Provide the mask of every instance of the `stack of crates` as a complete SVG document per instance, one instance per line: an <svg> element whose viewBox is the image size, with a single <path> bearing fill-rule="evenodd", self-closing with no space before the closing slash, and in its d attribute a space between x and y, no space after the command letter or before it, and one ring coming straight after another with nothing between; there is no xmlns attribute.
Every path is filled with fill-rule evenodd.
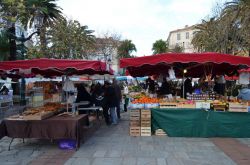
<svg viewBox="0 0 250 165"><path fill-rule="evenodd" d="M140 110L131 110L130 113L130 136L140 136L141 127L140 126L141 122L140 124Z"/></svg>
<svg viewBox="0 0 250 165"><path fill-rule="evenodd" d="M149 110L141 110L141 136L151 136L151 111Z"/></svg>

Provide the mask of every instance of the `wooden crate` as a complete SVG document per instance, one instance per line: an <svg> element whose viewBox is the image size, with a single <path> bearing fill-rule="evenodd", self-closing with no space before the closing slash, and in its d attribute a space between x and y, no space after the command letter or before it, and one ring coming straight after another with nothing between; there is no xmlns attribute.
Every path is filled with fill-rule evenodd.
<svg viewBox="0 0 250 165"><path fill-rule="evenodd" d="M228 104L224 103L211 103L211 109L213 109L215 111L226 111L228 108Z"/></svg>
<svg viewBox="0 0 250 165"><path fill-rule="evenodd" d="M170 102L163 102L165 103L160 103L160 108L177 108L178 107L178 103Z"/></svg>
<svg viewBox="0 0 250 165"><path fill-rule="evenodd" d="M151 127L151 119L141 119L141 123L140 121L141 127Z"/></svg>
<svg viewBox="0 0 250 165"><path fill-rule="evenodd" d="M179 108L196 108L196 105L194 104L181 104L180 103Z"/></svg>
<svg viewBox="0 0 250 165"><path fill-rule="evenodd" d="M141 127L141 136L151 136L151 127Z"/></svg>
<svg viewBox="0 0 250 165"><path fill-rule="evenodd" d="M140 110L134 110L130 111L130 120L133 121L140 121Z"/></svg>
<svg viewBox="0 0 250 165"><path fill-rule="evenodd" d="M141 119L151 119L151 111L149 110L141 110Z"/></svg>
<svg viewBox="0 0 250 165"><path fill-rule="evenodd" d="M130 126L139 127L141 126L140 120L135 121L137 120L131 120L130 122Z"/></svg>
<svg viewBox="0 0 250 165"><path fill-rule="evenodd" d="M229 111L232 112L248 112L248 103L241 103L243 104L235 103L229 103Z"/></svg>
<svg viewBox="0 0 250 165"><path fill-rule="evenodd" d="M141 128L140 130L141 127L138 127L130 126L130 136L140 136L140 132Z"/></svg>
<svg viewBox="0 0 250 165"><path fill-rule="evenodd" d="M158 136L167 136L166 132L162 129L158 129L155 131L155 135Z"/></svg>
<svg viewBox="0 0 250 165"><path fill-rule="evenodd" d="M135 117L133 116L138 117L139 116L140 118L140 110L131 110L130 113L130 117Z"/></svg>

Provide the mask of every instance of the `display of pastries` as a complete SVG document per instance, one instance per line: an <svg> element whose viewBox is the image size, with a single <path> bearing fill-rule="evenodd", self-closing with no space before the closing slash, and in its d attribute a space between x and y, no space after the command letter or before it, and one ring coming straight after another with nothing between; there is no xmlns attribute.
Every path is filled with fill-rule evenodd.
<svg viewBox="0 0 250 165"><path fill-rule="evenodd" d="M30 108L23 112L22 115L26 116L29 115L34 115L38 113L51 112L55 112L59 110L61 107L62 109L62 105L59 103L49 103L51 102L47 103L42 107Z"/></svg>

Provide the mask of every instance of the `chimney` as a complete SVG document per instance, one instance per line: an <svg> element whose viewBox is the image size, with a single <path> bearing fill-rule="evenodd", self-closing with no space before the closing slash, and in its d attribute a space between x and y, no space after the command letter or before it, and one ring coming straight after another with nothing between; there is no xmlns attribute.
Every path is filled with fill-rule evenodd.
<svg viewBox="0 0 250 165"><path fill-rule="evenodd" d="M185 28L189 27L187 26L189 25L185 25Z"/></svg>

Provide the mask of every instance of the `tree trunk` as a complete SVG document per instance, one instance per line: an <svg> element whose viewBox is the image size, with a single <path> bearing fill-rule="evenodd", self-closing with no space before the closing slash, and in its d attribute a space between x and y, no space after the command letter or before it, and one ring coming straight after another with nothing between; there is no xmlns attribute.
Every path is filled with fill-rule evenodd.
<svg viewBox="0 0 250 165"><path fill-rule="evenodd" d="M47 54L47 49L46 34L46 25L44 25L41 27L40 34L40 39L41 49L41 53L43 57L49 58L49 54Z"/></svg>
<svg viewBox="0 0 250 165"><path fill-rule="evenodd" d="M9 51L10 55L9 56L9 60L12 61L16 60L16 51L17 47L16 46L16 42L14 37L16 33L14 32L16 32L15 29L15 24L13 24L12 27L11 26L8 30L10 34L9 37Z"/></svg>

